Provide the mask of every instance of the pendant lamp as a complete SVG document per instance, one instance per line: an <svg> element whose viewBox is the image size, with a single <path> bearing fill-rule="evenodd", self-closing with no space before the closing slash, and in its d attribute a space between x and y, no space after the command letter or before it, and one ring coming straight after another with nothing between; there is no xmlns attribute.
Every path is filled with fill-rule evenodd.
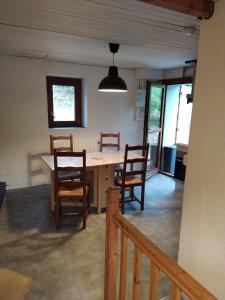
<svg viewBox="0 0 225 300"><path fill-rule="evenodd" d="M119 44L111 43L109 43L109 48L111 53L113 53L113 66L111 66L109 67L108 76L107 76L104 78L102 80L99 85L98 90L98 91L105 92L127 92L127 87L125 82L122 78L118 76L118 69L115 65L114 67L114 54L118 52L119 46Z"/></svg>

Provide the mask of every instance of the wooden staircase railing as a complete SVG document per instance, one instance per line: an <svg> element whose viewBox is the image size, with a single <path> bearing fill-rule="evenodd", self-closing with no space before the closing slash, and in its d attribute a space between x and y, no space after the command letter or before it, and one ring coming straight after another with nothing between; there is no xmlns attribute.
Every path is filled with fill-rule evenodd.
<svg viewBox="0 0 225 300"><path fill-rule="evenodd" d="M150 272L149 285L149 300L156 300L158 295L158 289L160 273L161 271L171 280L170 297L171 300L181 300L183 295L185 295L186 299L197 300L219 300L214 296L200 284L190 275L175 262L171 259L159 248L124 217L119 212L118 202L119 196L119 191L110 187L107 193L106 235L105 254L105 276L104 299L107 300L115 300L117 294L116 290L117 274L118 241L119 229L121 230L121 244L120 267L119 290L119 300L126 300L126 274L127 262L128 240L129 238L134 244L134 262L133 281L132 300L140 300L141 274L141 266L142 256L144 255L150 260L150 264L149 268Z"/></svg>

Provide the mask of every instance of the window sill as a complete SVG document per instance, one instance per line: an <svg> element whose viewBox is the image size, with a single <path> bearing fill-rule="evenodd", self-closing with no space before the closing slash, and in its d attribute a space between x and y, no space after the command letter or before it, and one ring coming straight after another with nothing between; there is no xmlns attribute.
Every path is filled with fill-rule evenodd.
<svg viewBox="0 0 225 300"><path fill-rule="evenodd" d="M50 127L47 129L52 130L58 130L56 129L61 130L71 129L80 128L88 128L88 126L72 126L66 127L60 126L62 127Z"/></svg>

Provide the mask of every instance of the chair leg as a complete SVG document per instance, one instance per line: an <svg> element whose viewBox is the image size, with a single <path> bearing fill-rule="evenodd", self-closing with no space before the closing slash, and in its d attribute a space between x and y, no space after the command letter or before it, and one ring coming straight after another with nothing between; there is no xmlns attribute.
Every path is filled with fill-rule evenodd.
<svg viewBox="0 0 225 300"><path fill-rule="evenodd" d="M91 208L90 204L90 201L89 192L87 195L87 215L90 214L90 206Z"/></svg>
<svg viewBox="0 0 225 300"><path fill-rule="evenodd" d="M60 201L58 197L56 197L55 202L56 200L55 205L55 219L56 229L59 229L60 227L60 209L61 211L60 206Z"/></svg>
<svg viewBox="0 0 225 300"><path fill-rule="evenodd" d="M86 217L85 208L86 204L85 206L85 201L83 201L82 215L83 219L83 229L87 228L86 227Z"/></svg>
<svg viewBox="0 0 225 300"><path fill-rule="evenodd" d="M61 202L59 202L59 218L61 218L62 213L62 209Z"/></svg>
<svg viewBox="0 0 225 300"><path fill-rule="evenodd" d="M132 201L134 198L134 187L131 187L130 190L130 197Z"/></svg>
<svg viewBox="0 0 225 300"><path fill-rule="evenodd" d="M83 215L83 229L87 228L86 227L87 218L89 210L89 207L87 202L88 200L86 195L85 199L83 199L83 213L82 211Z"/></svg>
<svg viewBox="0 0 225 300"><path fill-rule="evenodd" d="M86 229L86 217L83 217L83 227L81 228Z"/></svg>
<svg viewBox="0 0 225 300"><path fill-rule="evenodd" d="M121 190L121 213L124 214L124 209L125 195L125 190L123 187Z"/></svg>
<svg viewBox="0 0 225 300"><path fill-rule="evenodd" d="M145 189L145 185L142 185L141 194L141 209L143 212L144 208L144 199Z"/></svg>

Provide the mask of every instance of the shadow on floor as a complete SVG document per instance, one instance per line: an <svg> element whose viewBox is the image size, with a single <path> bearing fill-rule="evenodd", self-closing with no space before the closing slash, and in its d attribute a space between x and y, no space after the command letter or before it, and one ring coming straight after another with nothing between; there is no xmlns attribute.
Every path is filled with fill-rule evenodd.
<svg viewBox="0 0 225 300"><path fill-rule="evenodd" d="M105 213L100 215L92 214L88 217L87 230L80 230L82 225L79 218L69 217L63 217L63 225L60 231L55 230L53 217L50 211L49 200L50 195L48 185L20 190L8 191L6 200L3 205L0 217L0 265L23 273L34 279L34 286L30 300L42 299L55 300L82 300L87 299L99 300L103 299L104 264L105 222ZM183 185L175 182L171 178L157 174L146 183L145 211L141 212L138 204L134 203L127 205L125 209L126 217L132 222L171 257L176 260L178 251L182 202ZM149 273L149 262L143 258L141 299L148 299ZM133 264L133 246L130 242L128 257L128 300L130 298ZM168 282L163 276L160 281L159 296L167 295L168 290ZM138 188L135 194L139 194Z"/></svg>

